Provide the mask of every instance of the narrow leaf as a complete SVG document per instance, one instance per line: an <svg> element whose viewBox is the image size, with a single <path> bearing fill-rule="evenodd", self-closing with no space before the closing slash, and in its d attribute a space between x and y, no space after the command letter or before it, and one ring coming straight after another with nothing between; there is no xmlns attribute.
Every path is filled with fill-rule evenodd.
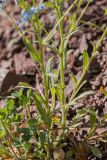
<svg viewBox="0 0 107 160"><path fill-rule="evenodd" d="M37 110L41 116L41 118L46 125L49 124L50 124L50 119L48 114L46 114L46 112L42 106L42 104L39 100L36 94L32 94L32 96L34 100ZM39 98L40 98L40 97L39 96Z"/></svg>
<svg viewBox="0 0 107 160"><path fill-rule="evenodd" d="M30 54L34 61L39 62L40 62L40 55L39 54L36 50L36 48L34 48L32 44L28 39L24 38L23 39L24 43L28 50Z"/></svg>
<svg viewBox="0 0 107 160"><path fill-rule="evenodd" d="M98 115L95 114L91 114L90 112L90 128L92 131L94 127L95 129L96 120L96 116ZM92 109L90 110L93 110L91 111L95 113L96 112Z"/></svg>
<svg viewBox="0 0 107 160"><path fill-rule="evenodd" d="M83 109L80 110L79 111L78 109L77 114L73 119L70 125L71 126L75 125L80 121L82 117L83 117L88 113Z"/></svg>
<svg viewBox="0 0 107 160"><path fill-rule="evenodd" d="M90 145L89 147L94 156L95 156L99 158L103 157L102 156L100 149L96 147Z"/></svg>
<svg viewBox="0 0 107 160"><path fill-rule="evenodd" d="M72 73L71 74L71 78L73 82L74 86L75 89L77 85L77 80L76 76Z"/></svg>
<svg viewBox="0 0 107 160"><path fill-rule="evenodd" d="M93 94L95 92L89 91L87 91L83 93L78 96L70 102L69 103L68 105L73 105L80 99L86 96Z"/></svg>
<svg viewBox="0 0 107 160"><path fill-rule="evenodd" d="M88 64L89 64L89 56L86 50L84 50L83 55L83 70L85 70L86 69Z"/></svg>

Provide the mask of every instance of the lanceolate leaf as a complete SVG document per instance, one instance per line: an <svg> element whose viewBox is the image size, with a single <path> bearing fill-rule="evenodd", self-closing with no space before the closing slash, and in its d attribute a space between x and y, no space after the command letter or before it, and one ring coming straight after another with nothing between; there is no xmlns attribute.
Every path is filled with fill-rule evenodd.
<svg viewBox="0 0 107 160"><path fill-rule="evenodd" d="M39 98L41 97L38 98L36 94L32 94L32 96L34 100L37 110L41 116L41 118L47 126L47 124L50 124L50 119L48 115L42 106L42 104Z"/></svg>
<svg viewBox="0 0 107 160"><path fill-rule="evenodd" d="M96 113L96 112L91 109L83 109L86 110L87 113L91 114L96 117L97 120L100 124L100 119Z"/></svg>
<svg viewBox="0 0 107 160"><path fill-rule="evenodd" d="M74 126L75 125L80 121L82 117L83 117L88 113L83 109L80 110L79 111L78 109L77 114L73 119L70 125L70 126Z"/></svg>
<svg viewBox="0 0 107 160"><path fill-rule="evenodd" d="M96 128L95 127L96 121L97 116L96 118L97 115L95 114L91 114L90 112L90 129ZM95 113L95 111L93 110L91 111Z"/></svg>
<svg viewBox="0 0 107 160"><path fill-rule="evenodd" d="M41 116L44 116L46 113L42 107L42 104L38 99L36 95L37 94L32 94L32 96L35 102L35 104L37 108L37 109Z"/></svg>
<svg viewBox="0 0 107 160"><path fill-rule="evenodd" d="M83 93L78 96L70 102L69 103L68 105L73 105L80 99L86 96L93 94L95 92L89 91L87 91Z"/></svg>
<svg viewBox="0 0 107 160"><path fill-rule="evenodd" d="M62 85L58 84L54 87L55 91L55 92L59 101L61 101L61 86Z"/></svg>
<svg viewBox="0 0 107 160"><path fill-rule="evenodd" d="M92 146L90 145L89 147L93 154L95 156L99 158L103 157L102 156L100 149L94 146Z"/></svg>
<svg viewBox="0 0 107 160"><path fill-rule="evenodd" d="M48 61L47 63L46 70L46 74L50 73L51 71L51 65L54 58L55 57L51 57Z"/></svg>
<svg viewBox="0 0 107 160"><path fill-rule="evenodd" d="M41 103L42 105L42 103L45 104L46 104L45 100L40 94L36 92L37 93L35 93L37 98Z"/></svg>
<svg viewBox="0 0 107 160"><path fill-rule="evenodd" d="M83 55L83 70L85 70L86 69L88 64L89 64L89 56L86 50L84 50Z"/></svg>
<svg viewBox="0 0 107 160"><path fill-rule="evenodd" d="M23 39L24 43L26 46L30 54L34 61L39 62L40 62L40 56L36 49L37 48L34 48L32 44L28 39L24 38Z"/></svg>
<svg viewBox="0 0 107 160"><path fill-rule="evenodd" d="M77 78L76 77L72 72L71 76L72 82L73 80L74 88L76 88L77 84Z"/></svg>
<svg viewBox="0 0 107 160"><path fill-rule="evenodd" d="M85 109L88 114L90 114L90 130L88 134L88 137L90 137L95 133L96 125L97 120L99 125L100 125L101 121L100 123L100 119L96 113L93 109Z"/></svg>

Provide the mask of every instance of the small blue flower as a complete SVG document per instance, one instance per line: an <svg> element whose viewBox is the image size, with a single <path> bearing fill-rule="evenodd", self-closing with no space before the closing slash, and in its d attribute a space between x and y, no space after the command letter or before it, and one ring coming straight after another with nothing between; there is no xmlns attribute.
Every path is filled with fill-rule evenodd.
<svg viewBox="0 0 107 160"><path fill-rule="evenodd" d="M46 7L44 3L42 3L38 6L38 10L41 10L39 11L44 10L46 9Z"/></svg>
<svg viewBox="0 0 107 160"><path fill-rule="evenodd" d="M21 21L24 22L29 22L30 18L31 18L30 14L24 10L22 10L21 15Z"/></svg>
<svg viewBox="0 0 107 160"><path fill-rule="evenodd" d="M33 14L37 14L38 12L38 8L36 7L31 7L29 11L29 13L32 17Z"/></svg>
<svg viewBox="0 0 107 160"><path fill-rule="evenodd" d="M29 10L28 13L26 10L22 10L21 15L21 22L24 23L29 22L32 17L32 15L34 15L38 13L40 11L46 9L45 4L43 3L41 4L37 7L32 6Z"/></svg>

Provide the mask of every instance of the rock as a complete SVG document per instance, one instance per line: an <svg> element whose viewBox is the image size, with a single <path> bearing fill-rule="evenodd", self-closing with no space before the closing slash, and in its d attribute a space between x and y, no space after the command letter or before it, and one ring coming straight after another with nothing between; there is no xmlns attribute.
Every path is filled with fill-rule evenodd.
<svg viewBox="0 0 107 160"><path fill-rule="evenodd" d="M0 89L0 94L3 95L7 95L11 92L9 91L11 87L12 88L18 85L20 81L21 82L25 82L29 83L30 81L31 80L26 77L21 75L17 75L14 71L8 71L8 73L7 71L3 80L2 78L2 81Z"/></svg>
<svg viewBox="0 0 107 160"><path fill-rule="evenodd" d="M19 53L21 54L15 54L13 58L15 70L17 74L29 74L27 75L31 74L29 75L35 75L36 69L36 65L32 59L31 58L27 58L25 54L23 53Z"/></svg>
<svg viewBox="0 0 107 160"><path fill-rule="evenodd" d="M59 147L58 147L54 150L53 154L54 160L64 160L65 154L65 152Z"/></svg>

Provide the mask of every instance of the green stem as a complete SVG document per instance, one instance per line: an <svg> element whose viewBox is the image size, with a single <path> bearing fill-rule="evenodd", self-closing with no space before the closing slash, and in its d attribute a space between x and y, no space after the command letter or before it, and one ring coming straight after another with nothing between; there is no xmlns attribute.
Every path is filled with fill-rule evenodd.
<svg viewBox="0 0 107 160"><path fill-rule="evenodd" d="M77 21L76 20L76 25L77 25L86 11L91 1L92 0L89 0L87 3L87 4L83 10L82 11Z"/></svg>
<svg viewBox="0 0 107 160"><path fill-rule="evenodd" d="M73 100L77 94L79 90L78 89L81 84L82 83L85 76L90 65L90 64L95 56L96 56L97 52L98 49L102 41L106 35L107 33L107 27L106 27L101 37L96 46L97 47L95 47L89 62L86 67L82 74L80 79L77 84L76 88L74 90L70 100Z"/></svg>
<svg viewBox="0 0 107 160"><path fill-rule="evenodd" d="M78 13L83 2L83 0L80 0L77 5L77 8L75 12L74 13L74 14L76 17Z"/></svg>
<svg viewBox="0 0 107 160"><path fill-rule="evenodd" d="M65 99L64 96L64 41L63 30L63 26L62 21L59 23L60 35L61 42L60 47L60 54L59 52L60 56L59 54L60 58L60 75L61 79L62 93L62 103L63 105L65 100L63 99ZM61 12L60 7L59 5L57 9L58 18L60 21L61 16Z"/></svg>
<svg viewBox="0 0 107 160"><path fill-rule="evenodd" d="M38 19L36 17L36 25L38 26L35 26L35 24L33 24L34 28L37 32L37 35L39 43L40 50L41 62L40 64L41 66L42 73L44 86L45 96L46 104L45 108L47 113L51 112L50 111L48 102L49 102L48 86L47 81L46 72L44 62L44 52L43 45L42 41L40 28Z"/></svg>
<svg viewBox="0 0 107 160"><path fill-rule="evenodd" d="M59 55L60 61L60 71L61 85L61 97L62 111L62 126L65 127L66 122L65 109L65 105L64 107L65 102L65 98L64 91L65 90L64 77L65 68L64 65L64 40L63 27L63 23L64 22L60 21L61 18L62 17L60 5L57 4L56 9L57 14L59 23L60 37L61 42L60 43L60 51Z"/></svg>
<svg viewBox="0 0 107 160"><path fill-rule="evenodd" d="M28 119L32 118L31 117L30 110L30 104L27 104L26 109Z"/></svg>
<svg viewBox="0 0 107 160"><path fill-rule="evenodd" d="M45 144L47 145L45 147L47 154L46 160L50 160L51 158L50 152L50 148L49 144Z"/></svg>
<svg viewBox="0 0 107 160"><path fill-rule="evenodd" d="M102 35L95 48L94 55L95 53L98 49L100 45L107 33L107 27L106 27Z"/></svg>
<svg viewBox="0 0 107 160"><path fill-rule="evenodd" d="M6 122L2 121L2 124L7 134L7 131L13 141L15 139L13 134L9 128Z"/></svg>
<svg viewBox="0 0 107 160"><path fill-rule="evenodd" d="M64 14L59 20L51 31L48 35L43 41L43 45L44 44L51 39L54 34L56 30L56 29L60 23L61 22L63 22L61 21L65 18L64 17L68 15L68 14L72 9L78 1L79 0L75 0Z"/></svg>
<svg viewBox="0 0 107 160"><path fill-rule="evenodd" d="M37 32L38 41L39 41L40 52L41 64L40 62L42 72L43 80L45 95L46 106L45 104L46 113L49 115L50 114L49 101L49 96L48 92L49 88L48 87L48 83L47 78L46 71L44 63L44 53L43 42L41 36L41 32L38 18L36 18L36 28L35 28ZM50 160L50 145L48 144L46 144L47 159L48 160ZM50 127L52 126L47 126L48 130L49 133L50 131ZM47 135L49 135L48 133Z"/></svg>

